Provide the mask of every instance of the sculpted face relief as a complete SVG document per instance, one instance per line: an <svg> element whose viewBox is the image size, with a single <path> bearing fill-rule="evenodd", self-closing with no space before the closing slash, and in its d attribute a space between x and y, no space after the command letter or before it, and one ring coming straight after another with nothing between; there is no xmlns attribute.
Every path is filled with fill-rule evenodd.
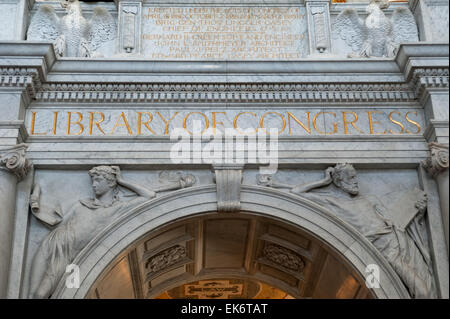
<svg viewBox="0 0 450 319"><path fill-rule="evenodd" d="M274 127L280 136L345 135L388 135L421 134L422 128L423 115L420 110L414 111L406 109L390 110L363 109L359 110L332 110L328 111L312 110L288 110L283 112L267 110L242 111L226 110L202 111L134 110L127 111L109 110L97 110L93 111L77 110L64 110L58 111L41 109L28 111L26 123L31 136L169 136L171 131L176 128L182 128L192 136L193 121L201 121L203 135L210 127L214 132L222 131L227 128L233 128L237 134L267 132Z"/></svg>

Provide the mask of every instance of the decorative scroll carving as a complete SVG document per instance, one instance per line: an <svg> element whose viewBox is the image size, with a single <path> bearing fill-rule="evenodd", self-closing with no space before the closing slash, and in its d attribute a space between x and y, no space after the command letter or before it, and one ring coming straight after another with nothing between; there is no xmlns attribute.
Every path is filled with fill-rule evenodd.
<svg viewBox="0 0 450 319"><path fill-rule="evenodd" d="M59 204L54 207L52 207L44 203L41 203L41 187L37 184L34 185L32 193L30 197L30 206L32 214L40 221L45 225L49 227L53 227L59 224L63 219L62 210Z"/></svg>
<svg viewBox="0 0 450 319"><path fill-rule="evenodd" d="M415 101L416 95L408 84L333 84L313 83L309 84L283 83L266 83L262 84L248 83L187 84L179 83L170 84L166 83L144 84L83 84L75 83L55 84L44 84L36 96L37 101L46 102L58 102L117 103L155 103L160 102L169 103L210 103L214 102L221 103L229 103L245 101L249 103L276 102L288 103L303 102L358 102L381 101L385 102L404 101Z"/></svg>
<svg viewBox="0 0 450 319"><path fill-rule="evenodd" d="M137 12L137 8L135 7L125 7L121 10L124 12L123 23L124 27L123 38L123 48L127 53L131 53L136 47L135 38L135 19Z"/></svg>
<svg viewBox="0 0 450 319"><path fill-rule="evenodd" d="M315 38L315 48L321 53L323 53L328 47L328 42L326 30L326 26L324 14L324 8L314 7L312 8L311 9L311 13L313 17L314 22Z"/></svg>
<svg viewBox="0 0 450 319"><path fill-rule="evenodd" d="M217 186L217 208L219 212L238 212L240 209L240 195L242 179L242 171L243 165L215 165L214 168L215 173L214 178L215 182Z"/></svg>
<svg viewBox="0 0 450 319"><path fill-rule="evenodd" d="M305 265L304 261L299 255L288 249L275 244L266 244L263 251L263 256L267 259L277 264L290 270L302 273L304 269Z"/></svg>
<svg viewBox="0 0 450 319"><path fill-rule="evenodd" d="M104 43L115 39L117 34L115 20L105 8L101 7L94 8L93 16L89 21L84 18L82 14L82 10L78 0L62 0L61 5L66 9L67 13L64 17L60 18L57 16L55 10L49 5L41 5L36 13L31 20L27 35L28 40L50 41L54 42L55 51L58 56L82 57L91 57L95 55L95 51Z"/></svg>
<svg viewBox="0 0 450 319"><path fill-rule="evenodd" d="M177 179L171 179L168 183L153 190L123 179L119 166L98 166L88 171L91 177L94 194L94 198L81 200L74 204L68 212L62 215L69 217L45 237L36 253L31 270L30 298L48 298L52 293L65 272L66 266L70 264L81 250L101 231L109 224L122 215L138 205L155 197L157 192L168 191L190 186L195 183L195 178L191 175L176 174ZM120 188L125 188L135 194L134 198L130 200L125 199L130 196L120 196ZM40 208L36 205L38 197L37 193L33 192L32 208ZM40 215L43 212L35 212Z"/></svg>
<svg viewBox="0 0 450 319"><path fill-rule="evenodd" d="M431 176L435 177L445 170L449 168L449 150L448 145L438 144L440 143L431 142L429 146L431 154L429 158L423 161L422 160L422 165L425 169Z"/></svg>
<svg viewBox="0 0 450 319"><path fill-rule="evenodd" d="M309 40L310 54L313 56L317 56L326 54L330 54L331 46L331 37L330 33L331 29L330 24L330 18L329 1L309 1L305 1L307 10L308 24Z"/></svg>
<svg viewBox="0 0 450 319"><path fill-rule="evenodd" d="M365 10L369 14L363 22L358 15L355 9L346 9L339 14L334 24L334 37L341 37L357 54L351 54L350 57L394 57L400 43L409 42L419 42L417 26L413 15L408 8L404 7L395 9L391 19L387 18L382 10L389 6L389 0L372 0Z"/></svg>
<svg viewBox="0 0 450 319"><path fill-rule="evenodd" d="M19 181L23 179L28 173L32 167L32 163L28 159L26 156L26 150L28 145L24 144L20 144L9 148L4 149L0 149L0 170L3 170L12 173L17 177Z"/></svg>
<svg viewBox="0 0 450 319"><path fill-rule="evenodd" d="M432 260L429 252L427 234L424 218L427 206L427 196L422 190L414 189L389 195L397 199L393 204L382 201L376 197L359 194L359 187L356 171L351 164L338 164L334 167L330 167L326 169L324 178L318 181L305 184L291 185L276 182L272 176L263 175L259 177L258 183L269 187L288 188L293 193L313 201L327 208L338 217L346 221L365 235L390 263L408 288L412 297L419 298L436 298L436 289L433 274Z"/></svg>
<svg viewBox="0 0 450 319"><path fill-rule="evenodd" d="M187 255L186 248L180 245L177 245L164 250L149 259L146 263L146 267L150 273L148 274L154 273L171 266L184 259Z"/></svg>

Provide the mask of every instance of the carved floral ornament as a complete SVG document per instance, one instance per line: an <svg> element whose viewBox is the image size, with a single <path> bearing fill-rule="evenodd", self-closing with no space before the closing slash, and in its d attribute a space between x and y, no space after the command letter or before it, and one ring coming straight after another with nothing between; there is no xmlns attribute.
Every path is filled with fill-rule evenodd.
<svg viewBox="0 0 450 319"><path fill-rule="evenodd" d="M431 155L427 160L422 161L422 164L429 174L435 177L445 170L449 168L449 160L448 147L449 146L433 142L429 144Z"/></svg>
<svg viewBox="0 0 450 319"><path fill-rule="evenodd" d="M12 173L17 176L18 179L21 180L25 177L32 167L32 163L26 158L26 150L28 146L25 144L20 144L13 147L1 150L0 151L0 170L4 170Z"/></svg>
<svg viewBox="0 0 450 319"><path fill-rule="evenodd" d="M266 244L266 245L263 251L263 256L269 260L287 269L301 273L303 272L305 265L304 261L299 255L288 249L278 245L274 244Z"/></svg>
<svg viewBox="0 0 450 319"><path fill-rule="evenodd" d="M187 256L186 248L180 245L176 245L165 250L150 258L146 263L146 267L150 274L154 273L171 266L177 263Z"/></svg>

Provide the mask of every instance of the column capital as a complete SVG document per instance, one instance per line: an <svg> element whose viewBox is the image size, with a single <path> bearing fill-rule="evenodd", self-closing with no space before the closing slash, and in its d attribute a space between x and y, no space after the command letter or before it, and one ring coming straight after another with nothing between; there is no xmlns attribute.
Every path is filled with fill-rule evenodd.
<svg viewBox="0 0 450 319"><path fill-rule="evenodd" d="M422 165L429 174L434 177L437 177L440 173L449 168L449 156L448 149L449 149L448 145L441 144L434 142L428 144L431 152L430 157L422 162Z"/></svg>
<svg viewBox="0 0 450 319"><path fill-rule="evenodd" d="M7 171L16 175L19 180L22 180L28 173L32 167L32 163L26 156L26 150L29 145L23 144L19 144L14 146L6 148L0 149L0 170Z"/></svg>

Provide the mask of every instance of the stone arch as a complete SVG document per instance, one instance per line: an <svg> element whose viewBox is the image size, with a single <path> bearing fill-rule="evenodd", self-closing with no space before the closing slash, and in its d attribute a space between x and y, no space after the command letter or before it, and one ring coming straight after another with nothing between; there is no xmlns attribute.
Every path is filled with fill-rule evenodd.
<svg viewBox="0 0 450 319"><path fill-rule="evenodd" d="M259 214L265 216L279 219L302 228L323 241L346 259L360 275L364 276L367 265L374 264L378 265L380 270L380 288L371 290L376 298L410 298L409 294L398 276L388 262L381 254L366 238L350 225L339 219L324 208L304 198L274 189L257 186L243 185L241 191L241 211ZM217 211L216 185L209 185L175 191L147 202L133 209L112 223L94 238L80 253L73 262L80 267L80 289L67 288L63 279L60 283L51 298L84 298L104 269L121 253L130 245L152 231L174 220Z"/></svg>

